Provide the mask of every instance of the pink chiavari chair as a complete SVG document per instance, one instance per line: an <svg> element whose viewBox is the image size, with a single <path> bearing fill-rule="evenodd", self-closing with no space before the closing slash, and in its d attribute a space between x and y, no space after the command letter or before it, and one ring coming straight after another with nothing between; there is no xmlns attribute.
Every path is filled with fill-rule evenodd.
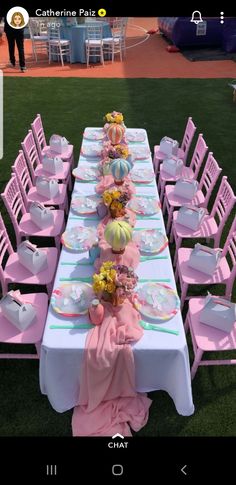
<svg viewBox="0 0 236 485"><path fill-rule="evenodd" d="M180 149L179 148L177 156L183 160L184 164L186 164L188 154L196 129L196 127L193 122L191 117L189 117L186 126L185 130ZM154 151L153 164L154 170L156 177L159 172L159 168L160 162L164 160L166 157L159 149L159 145L155 145L154 147Z"/></svg>
<svg viewBox="0 0 236 485"><path fill-rule="evenodd" d="M236 217L235 217L222 251L221 259L216 269L212 275L208 275L200 271L194 269L188 266L188 263L192 249L190 248L180 248L178 251L177 263L175 275L176 283L179 279L181 290L181 306L182 308L186 299L189 285L205 285L222 284L226 286L225 293L226 298L230 300L236 273Z"/></svg>
<svg viewBox="0 0 236 485"><path fill-rule="evenodd" d="M211 327L200 322L200 315L205 303L205 298L193 298L189 300L189 307L185 323L185 327L186 333L190 328L190 330L194 353L194 361L191 370L191 377L194 378L199 366L226 365L236 365L236 359L225 359L215 360L217 359L203 360L202 357L204 352L222 352L236 350L236 322L231 332L227 333L216 328Z"/></svg>
<svg viewBox="0 0 236 485"><path fill-rule="evenodd" d="M53 287L53 282L56 269L57 266L58 252L56 248L41 248L46 252L48 265L46 269L33 276L24 266L20 264L18 254L14 251L5 227L1 214L0 215L0 280L2 288L2 293L5 294L8 290L8 285L12 283L32 285L35 286L42 285L47 287L48 294L50 295Z"/></svg>
<svg viewBox="0 0 236 485"><path fill-rule="evenodd" d="M70 166L69 162L64 162L62 171L56 174L52 174L44 170L38 153L37 148L32 131L30 129L24 140L21 144L24 154L28 164L32 180L35 185L37 175L38 176L45 176L48 178L64 182L69 188L71 191L72 185L71 175L70 170Z"/></svg>
<svg viewBox="0 0 236 485"><path fill-rule="evenodd" d="M42 115L38 114L37 115L31 126L37 147L39 155L41 160L44 155L53 156L57 155L54 153L56 152L52 152L49 145L47 145L45 134L42 122L41 116ZM74 165L73 145L69 144L66 151L60 156L64 162L69 162L72 169Z"/></svg>
<svg viewBox="0 0 236 485"><path fill-rule="evenodd" d="M199 238L214 239L214 247L219 247L220 240L224 225L235 203L236 198L231 187L227 181L227 177L223 176L211 213L208 215L206 214L202 220L200 225L197 231L192 230L177 223L177 219L178 211L174 211L173 216L173 220L170 241L172 242L174 237L176 249L174 264L176 264L177 252L181 245L184 238L190 238L194 239ZM202 177L202 185L199 186L202 191L204 188L205 196L205 201L207 205L214 186L222 170L211 153L209 153L204 171L205 173Z"/></svg>
<svg viewBox="0 0 236 485"><path fill-rule="evenodd" d="M167 209L168 217L166 232L169 233L171 225L173 213L175 207L179 207L187 203L190 203L194 205L206 207L210 196L210 191L204 197L201 187L204 186L207 175L205 169L199 183L199 189L196 194L194 198L190 201L183 198L174 194L175 185L165 185L165 195L163 207L163 215ZM199 150L200 151L196 152L195 158L198 162L193 166L197 167L193 177L192 178L196 178L195 175L197 176L198 173L208 147L206 145L202 137L199 143ZM213 184L211 181L211 190L213 190ZM185 178L190 178L190 177L183 176ZM209 156L207 160L209 164Z"/></svg>
<svg viewBox="0 0 236 485"><path fill-rule="evenodd" d="M11 179L6 186L4 191L1 195L2 198L11 220L15 231L17 246L22 240L22 238L35 237L50 237L54 238L56 247L60 252L60 240L64 227L64 212L60 210L52 210L53 217L53 221L52 225L44 229L40 229L31 219L31 214L27 212L25 207L16 176L12 175Z"/></svg>
<svg viewBox="0 0 236 485"><path fill-rule="evenodd" d="M35 186L33 186L30 176L27 164L22 150L20 150L18 155L12 167L13 171L16 175L26 209L28 210L31 203L36 201L41 203L47 206L59 206L59 208L67 213L68 211L68 202L65 184L59 184L59 194L52 199L47 199L39 194L38 193Z"/></svg>

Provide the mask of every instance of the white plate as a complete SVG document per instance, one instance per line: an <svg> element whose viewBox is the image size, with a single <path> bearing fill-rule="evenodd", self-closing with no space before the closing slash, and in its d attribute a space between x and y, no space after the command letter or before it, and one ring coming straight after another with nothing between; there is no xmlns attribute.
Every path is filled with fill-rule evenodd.
<svg viewBox="0 0 236 485"><path fill-rule="evenodd" d="M87 313L92 301L95 297L91 284L80 282L76 283L70 284L63 284L52 292L51 301L52 308L55 312L67 317L73 317L81 315Z"/></svg>
<svg viewBox="0 0 236 485"><path fill-rule="evenodd" d="M74 226L63 233L61 237L61 241L64 246L68 249L74 250L82 252L87 251L98 241L97 236L97 231L95 227Z"/></svg>
<svg viewBox="0 0 236 485"><path fill-rule="evenodd" d="M138 183L148 183L152 182L154 178L154 174L152 170L150 169L137 169L135 168L131 170L130 175L132 181Z"/></svg>
<svg viewBox="0 0 236 485"><path fill-rule="evenodd" d="M174 317L179 310L180 306L179 298L175 290L168 286L160 283L151 282L139 287L136 291L137 298L136 301L136 305L141 314L148 319L155 320L156 322L168 320Z"/></svg>
<svg viewBox="0 0 236 485"><path fill-rule="evenodd" d="M73 176L78 180L85 181L93 181L97 180L98 176L98 171L96 168L82 167L76 167L72 172Z"/></svg>
<svg viewBox="0 0 236 485"><path fill-rule="evenodd" d="M134 196L128 203L127 206L128 207L136 213L138 214L147 215L152 215L160 211L160 206L159 202L155 199L151 199L143 197Z"/></svg>
<svg viewBox="0 0 236 485"><path fill-rule="evenodd" d="M134 158L134 159L139 160L143 160L149 158L151 153L149 149L145 147L134 147L129 149L131 153Z"/></svg>
<svg viewBox="0 0 236 485"><path fill-rule="evenodd" d="M136 130L129 131L128 129L125 134L125 136L128 142L144 142L146 138L145 132L140 130L134 131Z"/></svg>
<svg viewBox="0 0 236 485"><path fill-rule="evenodd" d="M156 229L144 229L141 231L134 231L132 239L137 245L141 253L157 254L163 251L168 244L168 240L166 236L160 230Z"/></svg>
<svg viewBox="0 0 236 485"><path fill-rule="evenodd" d="M102 147L99 147L99 145L84 145L81 149L81 155L85 157L101 157Z"/></svg>
<svg viewBox="0 0 236 485"><path fill-rule="evenodd" d="M77 196L75 195L72 200L71 203L71 207L75 213L80 214L92 214L96 213L96 210L98 202L98 198L96 195L84 196Z"/></svg>
<svg viewBox="0 0 236 485"><path fill-rule="evenodd" d="M97 128L99 129L89 129L85 130L84 134L83 135L85 139L94 141L97 140L102 140L104 139L106 135L101 127L101 129Z"/></svg>

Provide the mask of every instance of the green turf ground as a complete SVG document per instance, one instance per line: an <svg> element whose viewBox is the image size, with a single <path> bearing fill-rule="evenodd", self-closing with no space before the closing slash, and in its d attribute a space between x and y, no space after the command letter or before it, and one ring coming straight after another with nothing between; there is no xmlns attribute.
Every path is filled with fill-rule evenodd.
<svg viewBox="0 0 236 485"><path fill-rule="evenodd" d="M232 101L232 93L225 79L197 80L185 79L87 79L29 78L4 78L4 158L0 162L0 190L2 191L11 174L11 167L20 148L20 142L26 134L36 114L41 113L47 138L54 133L60 133L67 137L75 147L75 158L78 159L83 130L87 126L102 126L102 114L116 109L124 113L126 127L141 127L147 129L151 150L165 134L181 141L187 117L191 115L197 126L197 134L203 133L207 143L234 188L236 179L236 139L235 135L236 117L236 105ZM228 436L236 434L236 367L220 367L210 367L200 368L193 382L193 397L196 410L194 415L190 417L178 416L172 401L165 392L150 393L153 400L148 423L138 434L144 436ZM46 397L40 394L38 375L38 361L12 361L0 360L0 436L70 436L71 411L60 415L52 409ZM5 213L2 202L0 208L6 222L9 234L13 235L11 224ZM192 360L192 347L188 337L190 356ZM226 227L223 236L222 243L228 228ZM196 293L201 293L201 289L197 288Z"/></svg>

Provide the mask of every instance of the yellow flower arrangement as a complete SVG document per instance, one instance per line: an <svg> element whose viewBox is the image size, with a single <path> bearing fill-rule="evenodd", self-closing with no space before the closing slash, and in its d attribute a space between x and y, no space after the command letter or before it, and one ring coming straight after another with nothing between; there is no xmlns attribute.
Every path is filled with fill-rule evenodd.
<svg viewBox="0 0 236 485"><path fill-rule="evenodd" d="M119 201L115 200L110 204L110 207L111 209L119 211L123 209L123 206Z"/></svg>
<svg viewBox="0 0 236 485"><path fill-rule="evenodd" d="M107 113L104 117L104 121L107 123L113 123L122 124L124 119L123 116L123 114L119 112L114 111L110 113Z"/></svg>
<svg viewBox="0 0 236 485"><path fill-rule="evenodd" d="M120 191L116 190L114 190L112 194L113 201L114 199L118 199L120 197L121 193Z"/></svg>
<svg viewBox="0 0 236 485"><path fill-rule="evenodd" d="M127 159L129 155L129 151L127 146L123 144L124 145L120 144L117 144L119 145L115 145L115 147L114 147L116 152L118 156L118 158L122 158Z"/></svg>
<svg viewBox="0 0 236 485"><path fill-rule="evenodd" d="M110 206L111 202L112 204L113 199L111 194L109 193L111 192L105 191L103 194L103 201L106 206Z"/></svg>
<svg viewBox="0 0 236 485"><path fill-rule="evenodd" d="M114 305L122 304L124 302L125 298L130 297L136 285L138 280L137 276L132 269L127 267L123 265L117 265L113 262L107 261L101 265L99 274L93 274L93 288L94 292L98 294L100 298L106 301L110 301Z"/></svg>
<svg viewBox="0 0 236 485"><path fill-rule="evenodd" d="M115 270L114 268L113 270L114 264L115 263L108 261L101 266L99 274L94 274L93 277L93 289L95 293L103 293L101 292L105 291L108 293L113 294L116 290L116 286L115 282L117 274Z"/></svg>
<svg viewBox="0 0 236 485"><path fill-rule="evenodd" d="M121 192L116 189L112 190L108 190L104 191L103 196L103 202L106 206L110 207L113 202L113 201L117 200L121 196Z"/></svg>

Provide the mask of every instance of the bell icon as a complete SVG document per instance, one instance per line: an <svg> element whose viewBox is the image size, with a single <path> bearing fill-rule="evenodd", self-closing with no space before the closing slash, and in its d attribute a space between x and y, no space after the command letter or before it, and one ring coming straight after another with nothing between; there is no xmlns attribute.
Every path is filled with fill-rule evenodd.
<svg viewBox="0 0 236 485"><path fill-rule="evenodd" d="M198 23L203 22L202 17L200 11L194 11L192 14L191 22L193 22L197 25Z"/></svg>

